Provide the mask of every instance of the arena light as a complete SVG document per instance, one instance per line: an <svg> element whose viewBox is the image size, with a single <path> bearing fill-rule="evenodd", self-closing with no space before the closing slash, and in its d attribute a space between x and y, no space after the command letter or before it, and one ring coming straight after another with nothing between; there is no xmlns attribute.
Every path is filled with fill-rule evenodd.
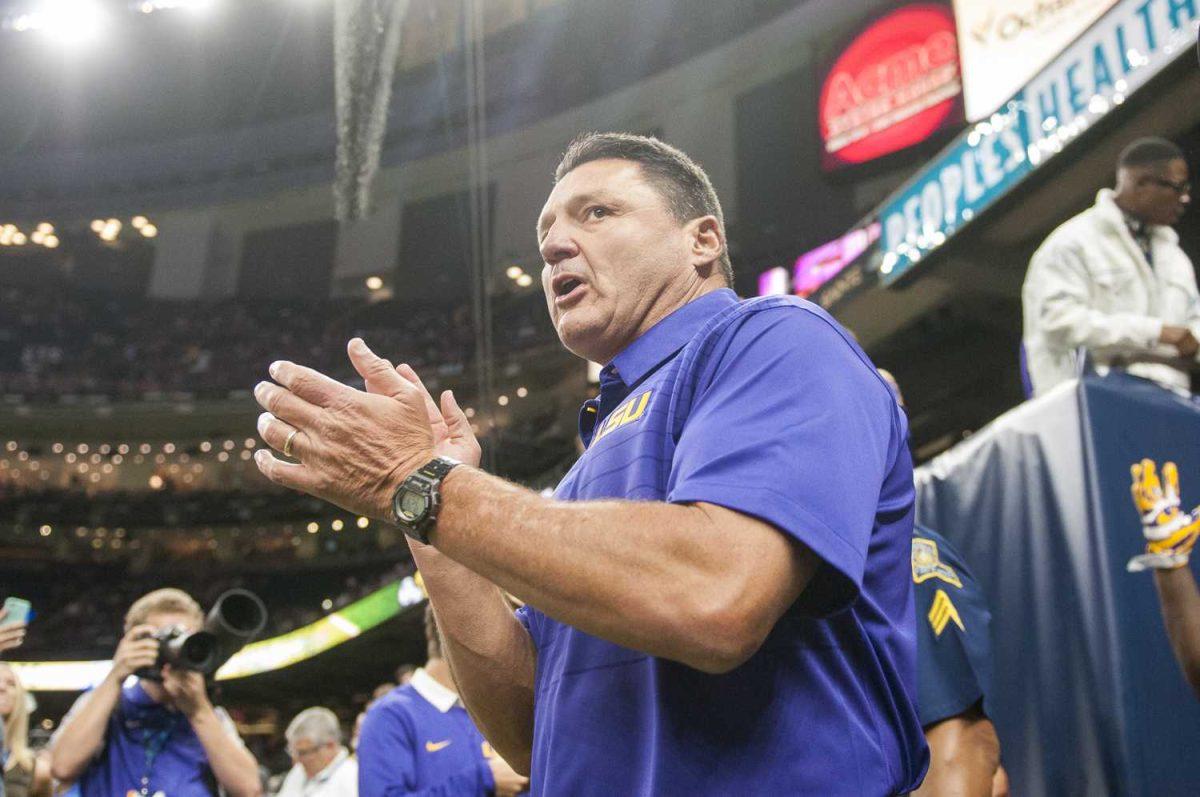
<svg viewBox="0 0 1200 797"><path fill-rule="evenodd" d="M99 234L104 230L106 222L102 219L95 219L90 223L90 228L94 233Z"/></svg>
<svg viewBox="0 0 1200 797"><path fill-rule="evenodd" d="M516 394L519 398L525 398L528 394L528 390L523 385L517 389Z"/></svg>
<svg viewBox="0 0 1200 797"><path fill-rule="evenodd" d="M507 268L506 275L509 279L516 280L524 273L522 268L514 265Z"/></svg>
<svg viewBox="0 0 1200 797"><path fill-rule="evenodd" d="M132 217L130 224L136 229L142 229L148 222L148 218L142 215Z"/></svg>
<svg viewBox="0 0 1200 797"><path fill-rule="evenodd" d="M53 234L55 230L54 226L48 222L41 222L36 226L36 231L44 234L45 235Z"/></svg>
<svg viewBox="0 0 1200 797"><path fill-rule="evenodd" d="M531 276L528 274L522 274L516 278L516 284L521 287L527 287L531 286L533 281Z"/></svg>
<svg viewBox="0 0 1200 797"><path fill-rule="evenodd" d="M157 236L158 232L157 226L151 223L147 223L140 228L141 235L147 238L153 238Z"/></svg>
<svg viewBox="0 0 1200 797"><path fill-rule="evenodd" d="M35 231L30 235L30 239L34 244L41 245L44 243L45 237L45 233L40 229Z"/></svg>
<svg viewBox="0 0 1200 797"><path fill-rule="evenodd" d="M12 235L12 241L13 245L20 246L24 246L27 242L27 238L25 234L19 231L18 231Z"/></svg>
<svg viewBox="0 0 1200 797"><path fill-rule="evenodd" d="M64 45L84 44L96 40L107 26L108 16L100 0L41 0L30 13L17 18L13 25L14 29L38 31L51 40Z"/></svg>
<svg viewBox="0 0 1200 797"><path fill-rule="evenodd" d="M372 291L380 290L383 286L383 280L381 277L372 275L365 280L365 284L368 289Z"/></svg>

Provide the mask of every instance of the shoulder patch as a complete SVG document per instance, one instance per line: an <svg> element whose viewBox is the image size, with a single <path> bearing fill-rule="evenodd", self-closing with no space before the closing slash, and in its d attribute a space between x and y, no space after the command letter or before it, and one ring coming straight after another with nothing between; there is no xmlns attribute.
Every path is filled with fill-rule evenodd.
<svg viewBox="0 0 1200 797"><path fill-rule="evenodd" d="M929 579L939 579L961 590L962 584L955 570L950 566L940 561L937 544L934 540L914 536L912 540L911 561L913 583L918 584Z"/></svg>
<svg viewBox="0 0 1200 797"><path fill-rule="evenodd" d="M959 627L960 631L965 632L965 626L960 616L948 595L943 589L937 589L930 610L927 616L936 637L939 637L949 623L952 622Z"/></svg>

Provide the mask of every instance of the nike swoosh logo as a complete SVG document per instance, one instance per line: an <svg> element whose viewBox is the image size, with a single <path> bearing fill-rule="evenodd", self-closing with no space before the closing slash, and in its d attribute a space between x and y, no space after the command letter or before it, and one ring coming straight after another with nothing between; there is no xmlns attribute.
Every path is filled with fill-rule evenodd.
<svg viewBox="0 0 1200 797"><path fill-rule="evenodd" d="M432 753L440 751L451 744L452 740L444 740L446 741L436 742L427 741L425 744L426 751Z"/></svg>

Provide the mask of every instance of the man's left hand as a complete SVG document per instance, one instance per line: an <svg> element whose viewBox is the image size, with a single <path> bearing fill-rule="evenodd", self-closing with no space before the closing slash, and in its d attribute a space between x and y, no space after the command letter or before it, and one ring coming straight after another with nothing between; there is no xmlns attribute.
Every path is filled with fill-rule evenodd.
<svg viewBox="0 0 1200 797"><path fill-rule="evenodd" d="M211 708L211 704L208 698L204 676L198 672L173 668L166 664L163 668L163 687L174 705L188 718L193 718L206 709Z"/></svg>
<svg viewBox="0 0 1200 797"><path fill-rule="evenodd" d="M314 495L356 513L382 519L391 518L391 496L402 480L433 457L433 435L423 393L407 380L398 379L390 363L373 355L362 340L355 338L347 345L351 361L370 386L384 379L390 390L384 395L359 391L311 369L288 362L275 362L269 371L278 384L262 382L255 389L255 398L267 412L259 417L258 432L272 448L300 461L288 463L260 449L254 460L265 476L275 483Z"/></svg>

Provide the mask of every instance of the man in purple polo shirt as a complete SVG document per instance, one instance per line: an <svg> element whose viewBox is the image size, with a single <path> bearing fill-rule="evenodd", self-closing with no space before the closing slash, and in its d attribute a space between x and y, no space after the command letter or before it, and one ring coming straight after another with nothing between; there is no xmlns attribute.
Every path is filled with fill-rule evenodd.
<svg viewBox="0 0 1200 797"><path fill-rule="evenodd" d="M913 490L904 416L865 355L837 323L815 305L782 296L742 302L734 295L720 207L707 177L686 155L652 138L594 133L571 144L537 225L549 313L566 348L603 365L600 396L584 404L579 427L587 449L550 500L482 472L470 425L448 392L436 406L407 365L394 370L355 339L347 349L368 390L359 392L290 362L272 364L274 382L257 385L261 435L296 464L260 451L258 465L271 480L392 521L410 534L463 700L491 745L519 771L530 773L533 794L773 794L878 795L902 793L918 786L929 759L916 711L915 624L910 567ZM503 590L528 604L514 618Z"/></svg>

